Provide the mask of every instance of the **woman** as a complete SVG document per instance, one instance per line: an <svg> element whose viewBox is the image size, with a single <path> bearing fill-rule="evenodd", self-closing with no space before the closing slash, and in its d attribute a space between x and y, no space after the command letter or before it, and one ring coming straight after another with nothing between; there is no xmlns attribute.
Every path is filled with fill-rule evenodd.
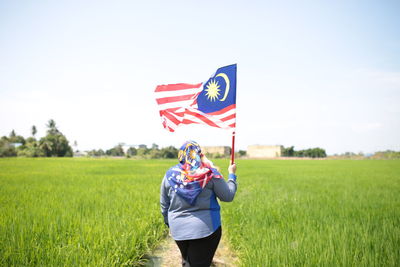
<svg viewBox="0 0 400 267"><path fill-rule="evenodd" d="M189 266L194 267L201 266L208 267L211 263L221 237L221 231L220 208L217 199L228 202L232 201L237 190L236 177L236 164L231 164L228 169L229 173L229 180L226 182L220 173L212 163L201 152L200 146L195 141L187 141L181 146L178 157L180 163L169 169L163 179L161 186L161 193L160 202L165 224L169 227L172 236L176 242L182 254L182 266Z"/></svg>

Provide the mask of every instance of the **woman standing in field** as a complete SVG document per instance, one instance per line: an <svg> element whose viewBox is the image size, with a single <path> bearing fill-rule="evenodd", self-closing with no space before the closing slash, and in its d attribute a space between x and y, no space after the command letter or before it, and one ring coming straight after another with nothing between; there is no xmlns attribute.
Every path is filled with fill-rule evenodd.
<svg viewBox="0 0 400 267"><path fill-rule="evenodd" d="M169 169L163 179L161 186L161 198L160 196L161 210L166 224L170 229L172 237L176 242L182 254L182 266L198 267L202 266L206 267L210 266L221 237L221 230L220 207L216 198L228 202L232 201L237 190L236 177L236 164L231 164L228 169L229 173L229 180L226 182L213 164L201 152L200 146L195 141L187 141L181 146L178 157L180 163Z"/></svg>

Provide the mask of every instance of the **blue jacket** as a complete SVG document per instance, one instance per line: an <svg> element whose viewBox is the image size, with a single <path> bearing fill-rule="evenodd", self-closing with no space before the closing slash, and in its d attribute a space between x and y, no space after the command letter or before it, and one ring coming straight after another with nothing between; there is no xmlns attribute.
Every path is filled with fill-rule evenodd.
<svg viewBox="0 0 400 267"><path fill-rule="evenodd" d="M230 174L227 182L222 178L212 178L199 195L194 206L192 206L187 202L176 194L174 190L170 185L165 175L161 184L161 194L160 198L161 212L164 217L164 222L169 225L172 237L176 240L186 240L197 239L209 236L213 233L221 226L220 211L220 206L216 198L225 202L229 202L233 200L237 189L236 179L236 175Z"/></svg>

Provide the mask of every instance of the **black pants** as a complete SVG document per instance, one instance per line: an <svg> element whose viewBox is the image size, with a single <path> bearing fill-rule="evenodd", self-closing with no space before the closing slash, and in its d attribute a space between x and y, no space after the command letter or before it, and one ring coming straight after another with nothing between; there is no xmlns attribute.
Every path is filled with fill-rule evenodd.
<svg viewBox="0 0 400 267"><path fill-rule="evenodd" d="M221 237L222 231L221 226L212 234L204 238L191 240L176 241L177 244L181 252L183 260L182 262L182 266L199 267L208 267L210 266Z"/></svg>

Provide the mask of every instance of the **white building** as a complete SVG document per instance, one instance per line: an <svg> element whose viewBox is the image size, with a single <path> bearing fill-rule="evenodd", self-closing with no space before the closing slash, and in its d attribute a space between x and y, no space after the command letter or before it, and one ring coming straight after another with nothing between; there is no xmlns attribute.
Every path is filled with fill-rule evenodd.
<svg viewBox="0 0 400 267"><path fill-rule="evenodd" d="M273 146L267 145L250 145L252 146L248 146L247 152L247 156L250 158L272 158L281 157L282 151L281 146L277 145Z"/></svg>

